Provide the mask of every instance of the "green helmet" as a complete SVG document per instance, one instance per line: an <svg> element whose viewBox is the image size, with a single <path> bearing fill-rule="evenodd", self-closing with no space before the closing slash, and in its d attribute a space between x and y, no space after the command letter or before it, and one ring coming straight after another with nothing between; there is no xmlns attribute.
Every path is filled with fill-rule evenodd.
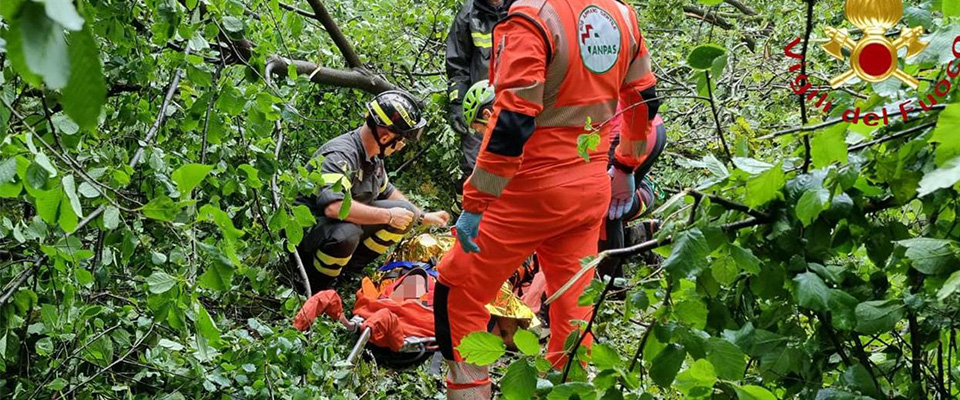
<svg viewBox="0 0 960 400"><path fill-rule="evenodd" d="M463 109L462 113L464 120L468 126L474 122L486 122L482 120L477 120L480 115L480 112L483 108L492 104L494 99L494 87L490 84L488 80L481 80L472 85L467 92L464 98L462 105Z"/></svg>

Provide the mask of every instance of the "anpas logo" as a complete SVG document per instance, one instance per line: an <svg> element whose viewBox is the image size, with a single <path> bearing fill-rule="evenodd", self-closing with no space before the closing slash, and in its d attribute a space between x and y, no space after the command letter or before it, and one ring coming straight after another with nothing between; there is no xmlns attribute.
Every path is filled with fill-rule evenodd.
<svg viewBox="0 0 960 400"><path fill-rule="evenodd" d="M846 60L841 49L846 49L851 52L850 63L852 68L830 81L832 87L837 88L849 81L855 76L866 82L883 82L893 75L915 90L920 81L899 69L897 52L902 48L907 48L906 58L911 58L921 53L928 45L919 40L924 30L922 26L902 30L899 38L893 41L886 37L886 32L897 24L903 15L903 5L901 0L848 0L846 4L846 18L863 32L863 37L858 41L854 41L845 29L840 30L830 27L824 29L831 41L821 46L828 54L842 61Z"/></svg>
<svg viewBox="0 0 960 400"><path fill-rule="evenodd" d="M856 78L863 82L874 83L884 82L892 78L898 79L914 90L919 88L920 80L900 69L900 51L905 53L905 61L922 53L929 44L920 40L924 32L924 27L904 27L893 41L887 37L888 32L903 18L903 0L846 0L845 11L847 19L859 29L860 39L854 39L846 29L825 28L827 42L820 47L837 60L847 61L843 51L849 52L850 69L830 80L830 87L836 89ZM859 107L847 109L842 114L842 121L853 124L862 123L869 126L889 125L892 117L900 117L905 122L922 112L930 112L954 89L951 80L960 76L960 35L953 42L952 51L954 60L946 65L946 76L931 85L929 93L891 105L885 106L875 112L862 112ZM825 114L832 114L834 110L833 98L827 88L815 86L806 74L801 72L790 83L791 91L811 102ZM798 37L784 48L784 55L800 62L790 67L790 72L795 73L805 70L805 57L796 49L803 40Z"/></svg>

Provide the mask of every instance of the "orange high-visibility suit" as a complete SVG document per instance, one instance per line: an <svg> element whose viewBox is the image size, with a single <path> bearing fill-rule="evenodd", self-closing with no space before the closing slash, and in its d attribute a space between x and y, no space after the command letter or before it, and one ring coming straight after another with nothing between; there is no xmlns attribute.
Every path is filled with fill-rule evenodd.
<svg viewBox="0 0 960 400"><path fill-rule="evenodd" d="M474 172L464 186L463 210L482 215L476 242L482 251L468 254L456 245L439 264L440 277L435 300L436 337L446 359L454 361L448 381L448 398L489 398L489 379L484 368L465 363L455 349L466 334L486 329L490 317L484 306L495 297L501 285L532 252L537 253L547 280L548 294L557 290L580 269L580 259L596 253L600 227L610 201L610 178L607 172L609 142L607 126L599 132L601 141L587 163L577 152L577 142L588 121L595 126L613 117L619 101L635 106L624 111L620 145L615 153L615 167L631 171L638 166L657 105L649 54L639 30L635 10L617 0L517 0L506 18L493 31L494 58L490 64L490 76L497 95ZM565 361L563 342L574 330L573 320L587 320L590 308L577 306L577 301L591 277L586 276L550 307L551 334L547 356L557 367Z"/></svg>

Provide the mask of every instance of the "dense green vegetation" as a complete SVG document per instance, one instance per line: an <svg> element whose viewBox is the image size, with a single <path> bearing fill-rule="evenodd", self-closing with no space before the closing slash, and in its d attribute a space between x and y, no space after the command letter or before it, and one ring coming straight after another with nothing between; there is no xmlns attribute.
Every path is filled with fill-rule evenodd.
<svg viewBox="0 0 960 400"><path fill-rule="evenodd" d="M447 28L460 2L453 0L298 1L289 4L273 0L2 0L0 10L0 399L311 399L442 398L440 377L422 369L396 373L366 361L351 369L338 366L355 338L333 323L319 322L308 336L289 325L304 296L296 292L286 255L315 218L293 200L319 183L304 167L319 144L358 125L369 93L396 84L427 100L430 108L428 139L390 160L394 183L421 205L451 209L459 139L444 124L443 50ZM665 222L655 249L667 260L650 267L628 257L627 301L604 301L591 328L599 338L585 372L575 367L565 384L557 371L547 373L530 342L493 369L505 397L564 399L816 399L820 400L953 399L960 393L960 364L956 336L960 314L960 209L956 184L960 177L960 81L946 74L960 35L960 3L952 0L905 1L905 16L892 35L904 27L923 26L930 44L923 54L904 63L905 71L922 79L916 91L895 80L829 91L835 107L829 116L790 93L799 60L784 55L784 48L812 27L807 70L818 89L849 66L820 50L825 27L850 28L839 0L765 0L633 0L655 62L671 144L653 176L670 198L653 215ZM878 127L837 121L849 106L867 111L928 95L946 77L937 108ZM497 340L476 336L476 361L490 362L504 351ZM598 280L581 300L599 302L604 284Z"/></svg>

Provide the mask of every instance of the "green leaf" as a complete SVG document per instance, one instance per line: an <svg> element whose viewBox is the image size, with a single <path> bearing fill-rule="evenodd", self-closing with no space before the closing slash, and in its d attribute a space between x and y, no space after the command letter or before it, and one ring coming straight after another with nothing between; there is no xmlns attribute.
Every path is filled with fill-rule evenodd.
<svg viewBox="0 0 960 400"><path fill-rule="evenodd" d="M61 378L56 378L48 384L47 383L47 388L48 388L54 391L60 391L65 388L68 384L68 383L65 379Z"/></svg>
<svg viewBox="0 0 960 400"><path fill-rule="evenodd" d="M262 181L259 178L259 173L257 169L250 165L246 164L241 164L238 168L243 171L246 175L247 182L249 186L255 189L260 189L263 185Z"/></svg>
<svg viewBox="0 0 960 400"><path fill-rule="evenodd" d="M161 221L172 221L180 211L179 207L168 197L164 195L160 195L149 202L140 209L141 212L148 218L149 218Z"/></svg>
<svg viewBox="0 0 960 400"><path fill-rule="evenodd" d="M344 198L341 204L340 209L338 213L338 218L341 220L345 220L349 215L352 204L352 196L349 188L346 188L344 194Z"/></svg>
<svg viewBox="0 0 960 400"><path fill-rule="evenodd" d="M747 385L745 386L734 386L736 392L738 396L738 400L778 400L773 394L763 387L751 385Z"/></svg>
<svg viewBox="0 0 960 400"><path fill-rule="evenodd" d="M530 356L535 356L539 354L540 349L538 336L528 330L522 329L518 329L513 337L513 340L518 349L524 354Z"/></svg>
<svg viewBox="0 0 960 400"><path fill-rule="evenodd" d="M867 335L878 334L892 331L898 322L903 319L904 313L904 306L902 302L894 300L880 300L860 303L856 308L857 325L856 326L857 331Z"/></svg>
<svg viewBox="0 0 960 400"><path fill-rule="evenodd" d="M213 221L220 229L220 231L225 239L230 242L234 242L239 238L244 235L244 231L236 228L233 224L233 222L229 215L212 204L206 204L198 210L197 221Z"/></svg>
<svg viewBox="0 0 960 400"><path fill-rule="evenodd" d="M22 6L19 22L19 31L22 42L22 49L25 63L29 70L43 77L43 81L49 89L56 90L61 89L66 86L70 73L70 63L67 44L62 26L47 17L43 6L33 2L27 2Z"/></svg>
<svg viewBox="0 0 960 400"><path fill-rule="evenodd" d="M43 152L38 152L35 156L35 160L37 164L41 167L48 173L48 177L52 178L57 176L57 171L47 156Z"/></svg>
<svg viewBox="0 0 960 400"><path fill-rule="evenodd" d="M842 381L848 386L856 389L863 393L871 396L875 398L880 398L877 385L875 383L869 371L861 364L855 364L848 367L842 376Z"/></svg>
<svg viewBox="0 0 960 400"><path fill-rule="evenodd" d="M470 333L462 339L457 349L467 362L478 365L487 365L493 363L505 353L506 349L504 342L500 337L487 332L480 331Z"/></svg>
<svg viewBox="0 0 960 400"><path fill-rule="evenodd" d="M757 175L774 167L774 165L761 161L750 158L734 157L732 161L735 167L746 172L751 175Z"/></svg>
<svg viewBox="0 0 960 400"><path fill-rule="evenodd" d="M45 186L49 176L48 172L38 164L35 162L30 164L25 173L25 180L30 188L41 189Z"/></svg>
<svg viewBox="0 0 960 400"><path fill-rule="evenodd" d="M58 221L58 225L66 232L70 233L74 231L78 225L78 215L74 211L70 204L70 200L65 196L61 196L61 203L59 208Z"/></svg>
<svg viewBox="0 0 960 400"><path fill-rule="evenodd" d="M744 201L746 205L752 208L756 208L780 197L780 193L786 182L785 176L779 164L772 168L753 178L748 181L746 186L747 192L747 196Z"/></svg>
<svg viewBox="0 0 960 400"><path fill-rule="evenodd" d="M171 176L172 180L177 184L181 198L188 197L193 190L212 170L214 166L199 164L185 164L174 171Z"/></svg>
<svg viewBox="0 0 960 400"><path fill-rule="evenodd" d="M701 397L705 395L713 393L713 387L717 381L717 376L714 365L709 361L705 359L701 359L694 362L689 368L678 375L676 379L676 387L689 397Z"/></svg>
<svg viewBox="0 0 960 400"><path fill-rule="evenodd" d="M38 191L34 193L36 200L35 204L37 211L37 213L47 224L54 225L58 223L58 211L61 203L62 191L60 188L55 188L48 191Z"/></svg>
<svg viewBox="0 0 960 400"><path fill-rule="evenodd" d="M79 196L77 195L75 182L73 175L67 174L62 179L62 187L72 209L78 217L83 217Z"/></svg>
<svg viewBox="0 0 960 400"><path fill-rule="evenodd" d="M205 288L217 291L226 291L230 289L232 285L232 280L234 273L234 268L230 265L224 262L219 262L215 261L211 265L207 267L206 271L198 278L198 282L199 286Z"/></svg>
<svg viewBox="0 0 960 400"><path fill-rule="evenodd" d="M960 155L960 137L955 133L960 131L960 103L949 104L939 115L936 127L934 129L929 141L939 143L935 150L936 161L937 165L944 166L950 160ZM944 3L954 3L954 7L960 7L956 2L946 1ZM954 37L950 37L951 44Z"/></svg>
<svg viewBox="0 0 960 400"><path fill-rule="evenodd" d="M537 387L537 370L527 359L518 359L509 366L501 381L500 385L504 400L525 400L533 398Z"/></svg>
<svg viewBox="0 0 960 400"><path fill-rule="evenodd" d="M955 16L960 16L960 3L954 1L946 0L942 0L942 11L944 15L948 17Z"/></svg>
<svg viewBox="0 0 960 400"><path fill-rule="evenodd" d="M68 38L70 63L71 68L70 77L63 91L62 103L64 111L79 127L86 131L92 131L97 127L101 109L106 101L107 90L103 74L97 42L94 37L90 25L80 31L71 33ZM69 4L69 0L55 0L59 2L63 1Z"/></svg>
<svg viewBox="0 0 960 400"><path fill-rule="evenodd" d="M112 205L106 207L104 211L103 218L104 226L109 230L115 229L119 226L120 220L120 210Z"/></svg>
<svg viewBox="0 0 960 400"><path fill-rule="evenodd" d="M311 227L316 224L316 220L309 208L304 205L298 205L293 208L293 214L297 223L301 227Z"/></svg>
<svg viewBox="0 0 960 400"><path fill-rule="evenodd" d="M62 113L57 114L52 116L51 120L53 124L59 132L68 135L73 135L79 132L80 127L72 120L66 115Z"/></svg>
<svg viewBox="0 0 960 400"><path fill-rule="evenodd" d="M723 0L697 0L699 3L708 6L712 6L717 5L723 2Z"/></svg>
<svg viewBox="0 0 960 400"><path fill-rule="evenodd" d="M38 2L45 4L46 15L51 19L61 25L68 30L77 31L82 28L84 21L77 12L71 0L39 0Z"/></svg>
<svg viewBox="0 0 960 400"><path fill-rule="evenodd" d="M679 301L675 306L675 313L679 321L697 329L704 329L706 325L708 311L706 306L703 302L696 298Z"/></svg>
<svg viewBox="0 0 960 400"><path fill-rule="evenodd" d="M689 230L681 232L676 235L676 240L671 251L670 255L663 263L663 268L668 272L678 277L686 277L695 274L707 266L707 262L706 258L710 251L706 240L702 232L697 227Z"/></svg>
<svg viewBox="0 0 960 400"><path fill-rule="evenodd" d="M708 154L702 161L706 167L717 180L721 180L726 178L730 175L729 171L724 164L720 161L712 154Z"/></svg>
<svg viewBox="0 0 960 400"><path fill-rule="evenodd" d="M957 291L960 287L960 269L951 274L949 278L945 282L938 292L937 295L938 300L943 301Z"/></svg>
<svg viewBox="0 0 960 400"><path fill-rule="evenodd" d="M686 356L686 352L683 346L673 343L666 347L652 360L650 368L650 375L654 382L658 385L665 388L670 386L673 382Z"/></svg>
<svg viewBox="0 0 960 400"><path fill-rule="evenodd" d="M960 181L960 155L949 160L941 167L935 170L926 173L920 182L917 190L918 196L923 197L939 189L952 187L956 182Z"/></svg>
<svg viewBox="0 0 960 400"><path fill-rule="evenodd" d="M836 162L843 164L847 162L848 158L846 139L847 126L840 124L812 135L811 142L811 161L815 168L820 169L830 165Z"/></svg>
<svg viewBox="0 0 960 400"><path fill-rule="evenodd" d="M238 18L232 16L228 16L223 19L222 23L225 30L232 33L242 32L244 28L244 23Z"/></svg>
<svg viewBox="0 0 960 400"><path fill-rule="evenodd" d="M620 355L614 347L606 343L594 345L591 351L591 359L598 369L603 370L612 369L620 365L621 361Z"/></svg>
<svg viewBox="0 0 960 400"><path fill-rule="evenodd" d="M760 268L761 260L755 256L751 250L743 248L734 244L729 244L728 248L731 255L738 265L745 271L755 275L760 273Z"/></svg>
<svg viewBox="0 0 960 400"><path fill-rule="evenodd" d="M577 139L577 149L578 153L586 162L590 162L590 157L589 152L597 149L601 139L599 134L594 132L590 133L580 134Z"/></svg>
<svg viewBox="0 0 960 400"><path fill-rule="evenodd" d="M148 289L151 293L160 294L170 290L177 282L176 278L163 272L155 271L147 278Z"/></svg>
<svg viewBox="0 0 960 400"><path fill-rule="evenodd" d="M690 67L697 70L705 71L711 69L715 60L720 57L726 55L726 49L720 46L713 44L705 44L697 47L687 56L687 62ZM708 0L712 2L717 0Z"/></svg>
<svg viewBox="0 0 960 400"><path fill-rule="evenodd" d="M819 276L811 271L797 275L794 279L796 286L794 297L799 305L820 312L828 311L828 305L830 297L830 290Z"/></svg>
<svg viewBox="0 0 960 400"><path fill-rule="evenodd" d="M711 337L707 341L707 358L713 365L716 371L718 377L729 380L739 380L743 379L746 366L746 356L736 345L724 339L716 338Z"/></svg>
<svg viewBox="0 0 960 400"><path fill-rule="evenodd" d="M37 354L46 357L50 356L53 353L54 347L51 337L44 337L36 342L35 347Z"/></svg>
<svg viewBox="0 0 960 400"><path fill-rule="evenodd" d="M594 399L597 394L592 385L584 382L569 382L554 387L552 391L547 395L547 400L567 400L576 395L578 399Z"/></svg>
<svg viewBox="0 0 960 400"><path fill-rule="evenodd" d="M206 309L200 302L196 302L198 310L196 324L198 332L206 339L211 346L218 347L221 339L219 330Z"/></svg>
<svg viewBox="0 0 960 400"><path fill-rule="evenodd" d="M16 158L12 157L0 162L0 184L4 184L13 181L16 176L17 168L17 163Z"/></svg>
<svg viewBox="0 0 960 400"><path fill-rule="evenodd" d="M830 192L825 189L821 188L812 190L805 191L798 201L795 211L798 218L804 226L809 226L820 214L829 203Z"/></svg>
<svg viewBox="0 0 960 400"><path fill-rule="evenodd" d="M954 252L954 242L950 240L919 237L905 240L897 241L897 244L906 248L905 256L911 260L913 268L927 275L936 275L942 273L956 264L957 258Z"/></svg>

